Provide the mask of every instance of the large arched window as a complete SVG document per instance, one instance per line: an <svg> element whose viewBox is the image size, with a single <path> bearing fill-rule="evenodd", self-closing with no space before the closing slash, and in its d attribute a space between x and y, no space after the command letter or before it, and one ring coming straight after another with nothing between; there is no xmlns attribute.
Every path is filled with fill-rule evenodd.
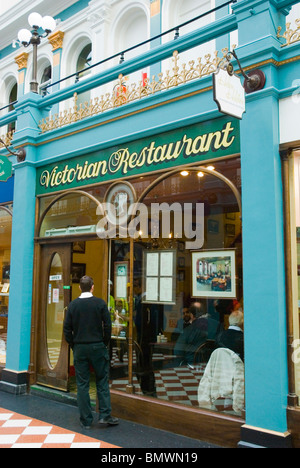
<svg viewBox="0 0 300 468"><path fill-rule="evenodd" d="M92 45L89 43L82 49L79 55L77 60L76 71L79 72L91 66L92 60ZM80 79L82 76L86 76L91 72L88 70L83 71L85 72L79 73L79 77Z"/></svg>
<svg viewBox="0 0 300 468"><path fill-rule="evenodd" d="M183 2L179 0L166 0L163 5L163 17L162 30L165 31L189 21L199 16L212 9L214 5L208 0L201 2L197 0L187 0ZM210 53L212 57L216 49L215 40L213 40L182 53L180 53L180 65L184 63L188 66L190 60L196 61L200 57L202 58L202 62L205 63L205 56ZM215 14L211 13L181 28L179 31L180 36L189 33L206 25L215 20ZM162 71L170 69L173 63L169 60L163 63ZM174 36L174 32L162 38L165 42L173 40ZM224 44L225 47L228 44Z"/></svg>
<svg viewBox="0 0 300 468"><path fill-rule="evenodd" d="M79 233L96 233L96 225L99 218L97 214L97 209L100 203L94 196L88 193L79 191L72 191L53 198L45 198L41 204L41 217L37 229L37 235L41 237L53 237L76 233L76 228L80 228Z"/></svg>
<svg viewBox="0 0 300 468"><path fill-rule="evenodd" d="M52 73L52 68L50 64L45 63L45 64L42 69L42 73L40 81L40 92L43 93L43 91L42 87L46 85L51 83Z"/></svg>
<svg viewBox="0 0 300 468"><path fill-rule="evenodd" d="M10 103L9 111L11 111L15 108L14 107L13 103L17 100L17 97L18 87L16 82L12 87L9 96L9 105ZM8 125L8 131L10 132L14 131L16 126L16 122L13 122Z"/></svg>
<svg viewBox="0 0 300 468"><path fill-rule="evenodd" d="M113 39L112 43L114 48L111 52L113 54L121 52L138 44L148 39L149 37L149 24L146 11L139 7L131 7L126 10L125 8L113 28ZM126 53L124 57L124 61L137 56L149 49L150 45L145 43L144 45ZM142 79L142 72L146 73L148 70L140 70L125 78L125 85L132 83L139 83Z"/></svg>
<svg viewBox="0 0 300 468"><path fill-rule="evenodd" d="M86 70L89 67L92 63L92 45L93 44L89 43L83 47L78 56L76 66L76 72L78 72L77 78L77 82L89 76L91 72L90 70ZM90 99L90 91L88 91L78 95L77 105L81 105L80 104L84 105L84 103ZM82 69L86 71L81 72Z"/></svg>

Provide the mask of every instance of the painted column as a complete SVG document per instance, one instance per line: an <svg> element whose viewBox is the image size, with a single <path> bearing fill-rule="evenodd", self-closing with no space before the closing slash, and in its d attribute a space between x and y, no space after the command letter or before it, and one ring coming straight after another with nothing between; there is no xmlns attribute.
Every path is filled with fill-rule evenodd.
<svg viewBox="0 0 300 468"><path fill-rule="evenodd" d="M30 357L30 340L31 324L33 265L35 213L35 169L34 165L35 157L35 147L30 145L38 133L37 123L41 117L36 103L43 97L33 93L29 93L19 99L15 107L18 114L18 123L16 132L12 143L15 147L22 144L26 146L26 161L14 164L15 177L14 192L11 248L10 293L8 319L7 350L6 368L3 370L0 390L18 394L26 391L26 380Z"/></svg>
<svg viewBox="0 0 300 468"><path fill-rule="evenodd" d="M18 67L18 94L17 92L18 97L23 96L25 91L24 87L25 85L25 79L29 54L25 52L24 52L14 58L16 63L17 63Z"/></svg>
<svg viewBox="0 0 300 468"><path fill-rule="evenodd" d="M61 61L63 41L64 36L64 32L60 31L56 31L56 32L52 34L48 37L48 41L49 41L52 47L53 58L52 73L52 84L60 80L61 76ZM51 113L54 114L59 113L59 105L57 104L51 108ZM47 91L51 93L60 89L60 85L56 84Z"/></svg>
<svg viewBox="0 0 300 468"><path fill-rule="evenodd" d="M281 47L276 37L277 27L284 22L284 14L276 10L275 2L243 0L232 6L239 25L239 45L236 51L243 64L243 57L252 57L255 53L257 62L264 60L263 70L266 75L266 83L264 89L248 95L246 99L246 111L240 123L241 139L242 207L243 249L244 306L246 424L242 427L240 446L245 447L258 447L289 446L290 440L287 425L287 408L288 380L285 281L283 196L279 147L279 106L277 88L277 71L271 61L275 50Z"/></svg>

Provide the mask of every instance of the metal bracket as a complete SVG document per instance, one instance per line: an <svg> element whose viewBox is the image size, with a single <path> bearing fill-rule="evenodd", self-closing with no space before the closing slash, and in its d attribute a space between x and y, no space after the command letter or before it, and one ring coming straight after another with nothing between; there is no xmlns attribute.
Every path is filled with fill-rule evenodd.
<svg viewBox="0 0 300 468"><path fill-rule="evenodd" d="M15 151L11 151L9 148L1 138L0 139L0 143L4 144L3 145L10 154L17 157L17 161L20 162L21 162L25 161L26 157L26 151L24 147L21 147L19 150Z"/></svg>
<svg viewBox="0 0 300 468"><path fill-rule="evenodd" d="M233 65L230 61L230 56L233 56L236 60L242 75L245 79L243 86L247 94L264 88L266 79L264 72L258 69L253 70L246 74L243 69L237 56L235 50L228 52L226 58L228 62L227 69L228 74L231 75L234 73Z"/></svg>

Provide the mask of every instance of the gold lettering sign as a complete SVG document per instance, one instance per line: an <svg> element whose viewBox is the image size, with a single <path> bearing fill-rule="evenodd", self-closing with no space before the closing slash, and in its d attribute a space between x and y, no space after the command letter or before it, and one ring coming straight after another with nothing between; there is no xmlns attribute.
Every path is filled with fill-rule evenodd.
<svg viewBox="0 0 300 468"><path fill-rule="evenodd" d="M195 132L181 131L179 139L167 142L163 142L165 135L161 135L144 146L140 144L139 149L135 151L137 144L145 140L127 146L114 149L98 161L95 152L90 159L77 158L67 164L58 163L50 168L38 170L37 194L71 187L86 185L100 181L109 180L156 170L195 162L201 160L205 157L217 157L218 153L227 154L239 152L239 139L236 127L232 119L224 124L221 129L200 134ZM172 135L180 133L173 131Z"/></svg>

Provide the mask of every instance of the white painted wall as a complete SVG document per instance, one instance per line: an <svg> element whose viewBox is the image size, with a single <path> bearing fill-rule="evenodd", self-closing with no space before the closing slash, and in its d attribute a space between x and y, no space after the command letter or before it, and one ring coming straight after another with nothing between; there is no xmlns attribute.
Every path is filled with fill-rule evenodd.
<svg viewBox="0 0 300 468"><path fill-rule="evenodd" d="M295 91L293 96L280 100L279 104L280 118L280 143L283 143L300 141L300 129L299 125L300 119L300 80L299 78L297 91Z"/></svg>

